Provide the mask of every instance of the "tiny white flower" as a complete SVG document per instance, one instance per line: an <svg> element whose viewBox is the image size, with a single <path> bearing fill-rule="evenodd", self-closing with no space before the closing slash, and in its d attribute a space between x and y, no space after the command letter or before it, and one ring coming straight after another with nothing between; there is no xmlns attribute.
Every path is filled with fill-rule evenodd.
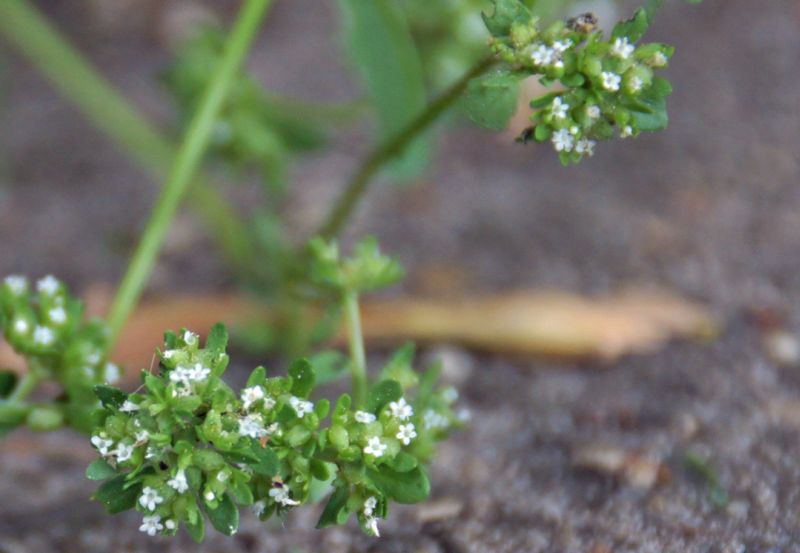
<svg viewBox="0 0 800 553"><path fill-rule="evenodd" d="M627 37L622 37L616 39L612 47L612 54L617 57L621 59L628 59L635 50L635 46L629 43Z"/></svg>
<svg viewBox="0 0 800 553"><path fill-rule="evenodd" d="M255 414L250 414L239 420L239 427L238 431L240 436L255 438L260 438L268 434L267 433L263 426L263 419L260 414L254 413Z"/></svg>
<svg viewBox="0 0 800 553"><path fill-rule="evenodd" d="M554 117L558 119L562 119L566 118L567 114L567 110L570 108L569 104L565 103L560 96L553 99L551 106L551 112Z"/></svg>
<svg viewBox="0 0 800 553"><path fill-rule="evenodd" d="M180 494L185 493L189 489L188 482L183 469L177 471L174 477L167 481L167 485L174 489Z"/></svg>
<svg viewBox="0 0 800 553"><path fill-rule="evenodd" d="M620 131L620 137L622 138L626 138L632 136L633 132L633 128L629 125L625 125Z"/></svg>
<svg viewBox="0 0 800 553"><path fill-rule="evenodd" d="M62 306L58 306L53 308L48 311L48 315L51 321L56 324L61 324L65 323L67 319L67 315L65 310Z"/></svg>
<svg viewBox="0 0 800 553"><path fill-rule="evenodd" d="M533 61L536 65L546 65L550 64L553 60L555 53L555 51L543 44L541 44L532 52L531 57Z"/></svg>
<svg viewBox="0 0 800 553"><path fill-rule="evenodd" d="M560 58L556 58L552 65L555 68L560 69L564 67L564 63L562 59Z"/></svg>
<svg viewBox="0 0 800 553"><path fill-rule="evenodd" d="M92 445L97 448L97 449L102 456L106 456L109 455L110 449L113 445L113 440L109 439L105 434L98 435L92 436L91 441Z"/></svg>
<svg viewBox="0 0 800 553"><path fill-rule="evenodd" d="M589 140L586 137L579 139L575 147L575 153L584 154L591 157L594 153L594 147L597 141Z"/></svg>
<svg viewBox="0 0 800 553"><path fill-rule="evenodd" d="M570 134L574 135L578 135L580 130L578 126L574 125L570 127L569 126L569 130Z"/></svg>
<svg viewBox="0 0 800 553"><path fill-rule="evenodd" d="M216 477L217 481L223 483L228 480L229 476L230 478L230 473L227 472L223 470L223 471L218 472Z"/></svg>
<svg viewBox="0 0 800 553"><path fill-rule="evenodd" d="M119 367L115 364L111 362L107 362L105 366L104 374L104 378L106 382L113 383L118 381L121 375Z"/></svg>
<svg viewBox="0 0 800 553"><path fill-rule="evenodd" d="M598 119L601 115L601 109L596 105L591 105L586 107L586 112L587 116L591 119Z"/></svg>
<svg viewBox="0 0 800 553"><path fill-rule="evenodd" d="M183 335L183 339L186 344L190 346L196 344L198 340L198 335L188 330L186 330Z"/></svg>
<svg viewBox="0 0 800 553"><path fill-rule="evenodd" d="M392 415L400 420L406 420L413 416L413 408L408 404L404 398L401 398L397 401L390 402L389 406L391 411Z"/></svg>
<svg viewBox="0 0 800 553"><path fill-rule="evenodd" d="M133 445L119 443L116 449L113 454L116 456L119 462L124 462L128 460L132 457L134 449Z"/></svg>
<svg viewBox="0 0 800 553"><path fill-rule="evenodd" d="M396 436L397 439L401 441L405 445L409 445L413 438L417 437L414 424L408 423L408 424L399 426L399 430Z"/></svg>
<svg viewBox="0 0 800 553"><path fill-rule="evenodd" d="M562 152L560 151L568 152L572 150L574 143L574 139L567 129L560 129L554 133L551 139L552 142L556 151Z"/></svg>
<svg viewBox="0 0 800 553"><path fill-rule="evenodd" d="M621 80L620 76L612 72L605 72L605 71L601 73L602 84L603 88L609 91L614 92L619 90Z"/></svg>
<svg viewBox="0 0 800 553"><path fill-rule="evenodd" d="M29 323L25 320L21 318L16 318L13 325L14 331L18 334L27 334L30 328Z"/></svg>
<svg viewBox="0 0 800 553"><path fill-rule="evenodd" d="M377 518L373 517L368 517L365 524L372 534L372 535L376 537L380 537L377 521Z"/></svg>
<svg viewBox="0 0 800 553"><path fill-rule="evenodd" d="M28 288L28 282L26 278L22 276L16 275L12 275L5 277L4 282L9 289L13 295L18 296L26 292Z"/></svg>
<svg viewBox="0 0 800 553"><path fill-rule="evenodd" d="M120 407L119 410L126 413L132 413L139 410L141 408L137 404L127 399L126 399Z"/></svg>
<svg viewBox="0 0 800 553"><path fill-rule="evenodd" d="M147 448L145 455L145 459L150 460L156 458L159 454L159 450L151 445L150 444Z"/></svg>
<svg viewBox="0 0 800 553"><path fill-rule="evenodd" d="M154 536L165 527L160 523L161 517L157 515L153 515L151 516L144 516L142 525L139 528L140 531L146 533L150 536Z"/></svg>
<svg viewBox="0 0 800 553"><path fill-rule="evenodd" d="M211 490L207 490L204 495L205 499L208 501L213 501L216 497L213 491Z"/></svg>
<svg viewBox="0 0 800 553"><path fill-rule="evenodd" d="M629 90L633 92L637 92L641 90L643 83L642 79L637 76L633 76L628 82L628 86Z"/></svg>
<svg viewBox="0 0 800 553"><path fill-rule="evenodd" d="M37 289L40 293L52 296L57 292L60 285L59 281L52 275L48 275L37 282Z"/></svg>
<svg viewBox="0 0 800 553"><path fill-rule="evenodd" d="M164 522L165 526L168 530L174 530L176 527L176 523L174 520L170 519Z"/></svg>
<svg viewBox="0 0 800 553"><path fill-rule="evenodd" d="M170 381L187 385L189 384L190 376L191 372L187 367L181 366L177 366L174 370L170 371L169 376Z"/></svg>
<svg viewBox="0 0 800 553"><path fill-rule="evenodd" d="M471 420L472 416L471 411L467 408L462 408L456 413L456 417L460 422L465 423Z"/></svg>
<svg viewBox="0 0 800 553"><path fill-rule="evenodd" d="M449 424L448 419L444 416L434 411L429 409L424 416L424 424L426 428L431 429L446 428Z"/></svg>
<svg viewBox="0 0 800 553"><path fill-rule="evenodd" d="M298 417L300 418L304 417L304 415L313 411L313 404L309 401L302 400L294 396L290 397L290 404L292 408L296 411Z"/></svg>
<svg viewBox="0 0 800 553"><path fill-rule="evenodd" d="M254 386L247 388L243 389L241 393L241 398L243 402L243 406L245 410L248 410L252 404L264 398L264 393L263 389L259 386Z"/></svg>
<svg viewBox="0 0 800 553"><path fill-rule="evenodd" d="M150 436L148 431L146 430L141 430L135 434L136 442L136 446L142 445L148 441Z"/></svg>
<svg viewBox="0 0 800 553"><path fill-rule="evenodd" d="M285 486L281 486L277 487L273 487L269 492L269 496L277 503L279 503L284 506L292 506L299 505L299 502L294 500L289 497L289 489Z"/></svg>
<svg viewBox="0 0 800 553"><path fill-rule="evenodd" d="M442 399L449 404L451 404L458 400L459 395L457 390L451 386L442 391Z"/></svg>
<svg viewBox="0 0 800 553"><path fill-rule="evenodd" d="M368 440L368 445L363 448L364 453L376 457L381 457L387 448L387 445L382 443L378 437L373 437Z"/></svg>
<svg viewBox="0 0 800 553"><path fill-rule="evenodd" d="M42 326L36 326L34 330L33 337L34 342L40 345L47 346L52 344L55 339L55 335L52 329Z"/></svg>
<svg viewBox="0 0 800 553"><path fill-rule="evenodd" d="M170 359L175 355L176 351L171 349L170 350L166 350L162 352L162 356L166 359Z"/></svg>
<svg viewBox="0 0 800 553"><path fill-rule="evenodd" d="M187 375L189 380L196 381L202 381L208 378L209 374L210 376L211 369L202 365L201 363L196 363L194 367L189 369Z"/></svg>
<svg viewBox="0 0 800 553"><path fill-rule="evenodd" d="M555 41L552 46L555 51L559 54L564 52L571 47L573 43L572 43L571 39L566 39L562 41Z"/></svg>
<svg viewBox="0 0 800 553"><path fill-rule="evenodd" d="M254 503L251 507L252 512L255 516L259 516L262 514L266 507L266 502L263 500L259 500Z"/></svg>
<svg viewBox="0 0 800 553"><path fill-rule="evenodd" d="M663 53L659 51L654 54L651 62L653 66L658 67L663 67L667 65L668 61L667 56Z"/></svg>
<svg viewBox="0 0 800 553"><path fill-rule="evenodd" d="M364 515L368 517L372 516L375 509L377 505L377 499L373 496L372 496L365 500L363 510Z"/></svg>
<svg viewBox="0 0 800 553"><path fill-rule="evenodd" d="M372 423L376 421L376 417L374 414L363 411L356 411L354 415L354 419L359 423L368 424Z"/></svg>
<svg viewBox="0 0 800 553"><path fill-rule="evenodd" d="M143 487L142 494L139 498L139 504L143 507L150 511L154 511L158 504L160 504L165 500L158 493L154 488L148 487Z"/></svg>

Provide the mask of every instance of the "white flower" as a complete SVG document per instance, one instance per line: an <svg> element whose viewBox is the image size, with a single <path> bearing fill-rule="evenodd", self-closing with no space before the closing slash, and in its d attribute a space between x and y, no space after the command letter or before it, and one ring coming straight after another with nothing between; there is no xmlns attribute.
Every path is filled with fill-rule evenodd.
<svg viewBox="0 0 800 553"><path fill-rule="evenodd" d="M472 416L471 411L467 408L462 408L456 413L456 417L460 422L465 423L471 420Z"/></svg>
<svg viewBox="0 0 800 553"><path fill-rule="evenodd" d="M294 506L300 503L294 500L289 497L289 489L285 486L280 486L274 487L269 491L269 496L277 503L279 503L284 506Z"/></svg>
<svg viewBox="0 0 800 553"><path fill-rule="evenodd" d="M37 288L38 292L48 295L53 295L57 292L60 285L59 281L52 275L48 275L37 282Z"/></svg>
<svg viewBox="0 0 800 553"><path fill-rule="evenodd" d="M637 76L634 76L629 79L628 86L629 90L633 92L637 92L642 89L643 83L642 79Z"/></svg>
<svg viewBox="0 0 800 553"><path fill-rule="evenodd" d="M143 487L142 494L139 499L139 504L144 507L150 511L154 511L158 504L162 503L165 499L158 494L158 492L154 488L148 487Z"/></svg>
<svg viewBox="0 0 800 553"><path fill-rule="evenodd" d="M47 346L52 344L55 339L55 335L52 329L42 326L36 326L34 330L33 337L34 342L41 345Z"/></svg>
<svg viewBox="0 0 800 553"><path fill-rule="evenodd" d="M401 398L397 401L390 402L389 406L393 416L401 420L406 420L413 416L413 408L408 404L404 398Z"/></svg>
<svg viewBox="0 0 800 553"><path fill-rule="evenodd" d="M266 436L267 432L263 426L263 417L259 414L250 414L239 420L239 428L238 432L242 436L254 438L260 438Z"/></svg>
<svg viewBox="0 0 800 553"><path fill-rule="evenodd" d="M194 367L188 370L188 376L189 380L196 381L202 381L208 378L209 374L210 376L211 369L202 365L201 363L196 363Z"/></svg>
<svg viewBox="0 0 800 553"><path fill-rule="evenodd" d="M603 88L609 91L614 92L619 90L621 80L620 76L612 72L605 72L605 71L601 73L602 84Z"/></svg>
<svg viewBox="0 0 800 553"><path fill-rule="evenodd" d="M122 443L118 443L116 450L112 453L117 457L118 462L123 462L129 460L132 456L134 450L134 446Z"/></svg>
<svg viewBox="0 0 800 553"><path fill-rule="evenodd" d="M612 47L612 54L617 57L621 59L628 59L635 49L635 46L629 43L627 37L622 37L616 39Z"/></svg>
<svg viewBox="0 0 800 553"><path fill-rule="evenodd" d="M313 404L309 401L302 400L294 396L290 397L290 404L292 408L296 411L298 417L301 418L306 414L313 411Z"/></svg>
<svg viewBox="0 0 800 553"><path fill-rule="evenodd" d="M164 528L160 521L161 521L161 517L157 515L153 515L151 516L144 516L142 525L139 527L139 531L147 533L149 536L154 536Z"/></svg>
<svg viewBox="0 0 800 553"><path fill-rule="evenodd" d="M387 448L387 445L383 444L378 437L373 437L368 440L368 445L363 448L364 453L376 457L381 457Z"/></svg>
<svg viewBox="0 0 800 553"><path fill-rule="evenodd" d="M137 404L127 399L126 399L120 407L119 410L126 413L131 413L139 410L141 408Z"/></svg>
<svg viewBox="0 0 800 553"><path fill-rule="evenodd" d="M207 501L211 501L215 500L216 497L213 491L209 489L205 492L204 496Z"/></svg>
<svg viewBox="0 0 800 553"><path fill-rule="evenodd" d="M590 156L594 155L594 147L597 141L589 140L586 137L579 139L575 147L575 152L580 154L584 154Z"/></svg>
<svg viewBox="0 0 800 553"><path fill-rule="evenodd" d="M223 483L228 480L229 476L230 478L230 473L227 472L223 470L219 472L218 472L216 476L216 480L219 482Z"/></svg>
<svg viewBox="0 0 800 553"><path fill-rule="evenodd" d="M251 507L252 512L255 516L259 516L262 514L266 507L266 502L263 500L259 500L254 503Z"/></svg>
<svg viewBox="0 0 800 553"><path fill-rule="evenodd" d="M622 138L626 138L632 136L633 132L633 128L629 125L625 125L620 131L620 137Z"/></svg>
<svg viewBox="0 0 800 553"><path fill-rule="evenodd" d="M156 458L159 454L159 450L151 445L148 445L147 450L146 448L145 459L146 459L150 460Z"/></svg>
<svg viewBox="0 0 800 553"><path fill-rule="evenodd" d="M174 530L176 527L176 523L174 520L170 519L164 522L165 526L168 530Z"/></svg>
<svg viewBox="0 0 800 553"><path fill-rule="evenodd" d="M16 318L13 325L14 331L18 334L25 334L29 331L30 327L29 323L25 320L21 318Z"/></svg>
<svg viewBox="0 0 800 553"><path fill-rule="evenodd" d="M531 57L533 61L536 65L546 65L550 64L553 60L555 55L555 50L552 49L543 44L541 44L532 52Z"/></svg>
<svg viewBox="0 0 800 553"><path fill-rule="evenodd" d="M13 295L17 296L22 294L26 292L28 287L28 282L26 278L22 276L16 275L10 275L5 278L4 281L5 284L9 289Z"/></svg>
<svg viewBox="0 0 800 553"><path fill-rule="evenodd" d="M109 439L105 434L98 435L92 436L91 441L92 445L97 448L97 449L102 456L106 456L109 455L110 449L113 445L113 440Z"/></svg>
<svg viewBox="0 0 800 553"><path fill-rule="evenodd" d="M586 112L587 116L591 119L598 119L601 115L601 109L596 105L591 105L586 107Z"/></svg>
<svg viewBox="0 0 800 553"><path fill-rule="evenodd" d="M62 306L58 306L53 308L48 311L48 315L51 321L56 324L61 324L65 323L67 319L67 315L65 310Z"/></svg>
<svg viewBox="0 0 800 553"><path fill-rule="evenodd" d="M458 392L455 388L451 386L442 391L442 399L449 404L453 403L457 400L459 396Z"/></svg>
<svg viewBox="0 0 800 553"><path fill-rule="evenodd" d="M377 505L377 500L373 495L366 500L364 504L363 511L364 515L368 517L372 516L375 509Z"/></svg>
<svg viewBox="0 0 800 553"><path fill-rule="evenodd" d="M560 119L564 119L567 115L567 111L570 107L568 103L563 102L560 96L554 99L551 105L551 112L554 117Z"/></svg>
<svg viewBox="0 0 800 553"><path fill-rule="evenodd" d="M176 350L166 350L162 352L162 357L166 359L171 359L174 355L176 352Z"/></svg>
<svg viewBox="0 0 800 553"><path fill-rule="evenodd" d="M198 335L188 330L186 330L183 335L183 339L186 344L190 346L196 344L198 340Z"/></svg>
<svg viewBox="0 0 800 553"><path fill-rule="evenodd" d="M254 386L247 388L243 389L241 393L241 398L243 402L243 406L245 410L249 409L252 404L264 398L264 393L263 389L259 386Z"/></svg>
<svg viewBox="0 0 800 553"><path fill-rule="evenodd" d="M135 445L138 446L142 445L148 441L150 436L148 431L146 430L141 430L135 434L136 441Z"/></svg>
<svg viewBox="0 0 800 553"><path fill-rule="evenodd" d="M414 424L408 423L408 424L399 426L399 430L396 436L397 439L401 441L405 445L409 445L413 438L417 437Z"/></svg>
<svg viewBox="0 0 800 553"><path fill-rule="evenodd" d="M113 383L118 381L120 377L120 370L118 366L114 363L108 362L105 366L104 374L104 378L106 382Z"/></svg>
<svg viewBox="0 0 800 553"><path fill-rule="evenodd" d="M183 469L177 471L174 477L167 481L167 485L174 489L180 494L185 493L189 488L185 473Z"/></svg>
<svg viewBox="0 0 800 553"><path fill-rule="evenodd" d="M356 411L354 415L355 420L360 423L367 424L372 423L376 421L376 417L374 414L363 411Z"/></svg>
<svg viewBox="0 0 800 553"><path fill-rule="evenodd" d="M571 47L573 43L570 39L566 39L563 41L555 41L552 46L554 51L560 54L562 53Z"/></svg>
<svg viewBox="0 0 800 553"><path fill-rule="evenodd" d="M375 537L380 537L379 531L377 523L377 518L373 517L368 517L366 521L365 520L365 525Z"/></svg>
<svg viewBox="0 0 800 553"><path fill-rule="evenodd" d="M567 129L560 129L554 133L551 139L552 142L556 151L563 151L568 152L572 150L574 142L574 138Z"/></svg>
<svg viewBox="0 0 800 553"><path fill-rule="evenodd" d="M434 411L429 409L424 416L424 423L425 427L429 429L446 428L449 424L448 419L444 416Z"/></svg>
<svg viewBox="0 0 800 553"><path fill-rule="evenodd" d="M668 58L664 53L660 51L653 55L651 63L655 67L662 67L666 66L668 62Z"/></svg>
<svg viewBox="0 0 800 553"><path fill-rule="evenodd" d="M193 373L189 368L182 366L178 366L173 370L169 373L169 377L172 382L179 383L186 385L189 385L190 378Z"/></svg>

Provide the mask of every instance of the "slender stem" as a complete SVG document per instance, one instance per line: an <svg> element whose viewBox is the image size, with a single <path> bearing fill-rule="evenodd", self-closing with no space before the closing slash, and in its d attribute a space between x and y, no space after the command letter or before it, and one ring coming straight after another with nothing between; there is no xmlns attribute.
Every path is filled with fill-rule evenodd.
<svg viewBox="0 0 800 553"><path fill-rule="evenodd" d="M408 145L442 115L460 96L466 88L470 80L486 71L493 63L493 58L485 58L472 67L469 71L440 95L421 113L404 128L375 149L360 165L343 192L337 200L327 218L319 229L318 234L326 238L330 238L338 234L366 191L373 178L385 164L403 152Z"/></svg>
<svg viewBox="0 0 800 553"><path fill-rule="evenodd" d="M112 139L120 149L142 165L159 181L165 177L176 154L174 145L149 124L128 102L84 57L53 25L26 0L0 0L0 30L11 44L48 79L59 92L79 109L90 122ZM229 261L239 269L244 270L251 264L250 243L246 228L239 220L232 208L207 180L198 177L193 184L190 199Z"/></svg>
<svg viewBox="0 0 800 553"><path fill-rule="evenodd" d="M224 54L189 126L165 185L152 213L143 235L113 302L108 319L110 330L110 348L114 344L126 320L138 300L154 264L166 233L183 196L186 191L208 145L215 121L235 75L248 51L271 0L246 0L231 31Z"/></svg>
<svg viewBox="0 0 800 553"><path fill-rule="evenodd" d="M10 394L5 400L9 403L18 403L25 399L35 388L42 379L41 372L30 368L22 377L18 382Z"/></svg>
<svg viewBox="0 0 800 553"><path fill-rule="evenodd" d="M356 407L362 407L366 399L367 384L366 363L364 342L361 327L360 313L357 292L346 292L344 299L344 310L351 364L353 402Z"/></svg>

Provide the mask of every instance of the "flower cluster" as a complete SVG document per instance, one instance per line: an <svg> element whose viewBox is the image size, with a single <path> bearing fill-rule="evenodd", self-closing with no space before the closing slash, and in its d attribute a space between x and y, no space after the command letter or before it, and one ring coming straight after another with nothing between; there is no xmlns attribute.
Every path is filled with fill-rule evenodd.
<svg viewBox="0 0 800 553"><path fill-rule="evenodd" d="M48 409L48 417L35 410L28 414L28 424L34 428L47 429L66 423L80 429L90 429L90 413L98 403L91 388L97 384L116 381L119 377L120 369L106 358L107 331L100 320L82 320L82 304L70 296L62 283L53 276L43 277L33 285L24 276L6 276L0 285L0 326L7 341L15 351L25 357L31 370L41 379L48 378L56 380L66 393L58 401L58 409Z"/></svg>
<svg viewBox="0 0 800 553"><path fill-rule="evenodd" d="M667 45L655 43L640 45L636 43L649 25L648 13L640 9L631 20L618 24L607 39L596 27L596 22L590 13L565 22L561 20L540 31L538 18L532 16L518 0L501 0L502 4L514 4L516 16L502 24L492 20L503 16L496 5L495 16L485 18L494 36L490 45L493 51L519 78L539 74L541 84L558 89L532 101L530 105L538 110L532 115L533 126L522 135L521 140L550 141L564 164L574 163L593 154L597 141L620 137L637 136L641 131L662 129L667 123L665 98L672 91L668 81L655 76L654 72L667 66L674 49Z"/></svg>
<svg viewBox="0 0 800 553"><path fill-rule="evenodd" d="M267 377L264 367L255 368L243 389L237 394L220 379L228 363L225 328L217 325L201 349L199 337L191 332L167 333L158 374L142 371L142 387L131 395L104 385L95 389L103 405L90 441L100 456L87 470L88 477L104 481L95 495L112 513L135 507L143 516L140 530L150 535L173 535L182 525L195 540L203 537L206 517L217 530L229 535L237 530L239 506L249 506L262 521L308 501L312 482L332 483L334 490L319 525L341 524L354 512L366 533L378 535L378 519L385 517L389 500L410 503L424 500L430 488L421 463L430 459L436 443L461 422L449 407L455 399L452 389L434 390L435 371L425 376L416 396L408 395L420 380L409 364L414 351L404 348L386 368L363 406L352 406L349 394L341 396L332 410L329 427L320 427L331 409L328 400L310 401L316 378L314 368L304 360L293 363L285 377ZM432 412L437 415L437 425L427 424Z"/></svg>

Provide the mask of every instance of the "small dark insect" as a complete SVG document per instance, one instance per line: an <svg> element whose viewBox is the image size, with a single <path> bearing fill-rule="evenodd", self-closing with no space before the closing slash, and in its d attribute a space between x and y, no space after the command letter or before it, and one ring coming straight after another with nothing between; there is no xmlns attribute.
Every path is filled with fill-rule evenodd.
<svg viewBox="0 0 800 553"><path fill-rule="evenodd" d="M523 144L526 144L534 139L535 127L531 126L523 130L520 135L516 137L515 142Z"/></svg>
<svg viewBox="0 0 800 553"><path fill-rule="evenodd" d="M598 20L596 16L590 11L567 20L567 26L571 29L583 33L588 33L592 32L597 28Z"/></svg>

